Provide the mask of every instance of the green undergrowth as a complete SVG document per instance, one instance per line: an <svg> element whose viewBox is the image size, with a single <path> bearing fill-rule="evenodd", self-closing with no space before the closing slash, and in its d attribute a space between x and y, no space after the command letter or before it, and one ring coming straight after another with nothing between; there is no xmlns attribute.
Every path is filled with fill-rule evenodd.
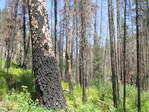
<svg viewBox="0 0 149 112"><path fill-rule="evenodd" d="M32 96L35 96L35 89L33 77L31 70L32 69L24 69L19 67L16 62L13 61L11 64L11 66L8 70L8 75L7 73L7 69L3 66L5 65L5 61L3 59L2 64L2 69L0 69L0 86L1 84L0 89L0 96L1 98L4 94L9 92L10 90L11 92L11 88L15 89L15 92L20 92L22 91L22 87L20 86L24 85L28 87L28 91L30 92Z"/></svg>
<svg viewBox="0 0 149 112"><path fill-rule="evenodd" d="M20 68L15 62L11 63L11 66L9 70L9 74L7 74L7 69L4 69L4 60L3 63L3 68L0 72L0 99L6 103L0 107L0 111L6 112L10 110L12 110L16 112L64 112L59 110L51 111L47 110L40 106L38 106L38 99L35 98L36 94L35 93L34 81L33 76L31 70L27 69ZM69 112L123 112L122 104L123 94L123 87L121 86L120 96L119 103L118 102L119 107L120 108L116 109L113 107L112 96L112 88L111 83L106 82L105 84L101 83L97 85L98 84L92 84L92 86L87 88L86 91L87 97L87 101L86 103L82 103L82 89L79 85L73 84L74 92L73 90L73 95L70 95L68 91L70 91L68 89L69 87L67 82L63 81L62 82L62 87L63 87L67 105L68 111ZM127 112L136 112L137 110L137 91L136 87L128 85L127 88L127 96L126 100ZM149 90L147 91L142 91L141 95L142 105L142 112L149 112ZM12 88L10 93L9 85Z"/></svg>

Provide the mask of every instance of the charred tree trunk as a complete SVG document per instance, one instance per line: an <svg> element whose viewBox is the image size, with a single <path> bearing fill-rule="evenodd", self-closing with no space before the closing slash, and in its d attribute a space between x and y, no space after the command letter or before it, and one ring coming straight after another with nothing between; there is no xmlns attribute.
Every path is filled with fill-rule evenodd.
<svg viewBox="0 0 149 112"><path fill-rule="evenodd" d="M139 23L138 16L139 16L138 11L138 0L136 0L136 40L137 54L137 81L138 95L138 112L141 112L141 99L140 95L141 97L140 92L140 49L139 40L140 42L139 33L139 26L138 21Z"/></svg>
<svg viewBox="0 0 149 112"><path fill-rule="evenodd" d="M26 67L26 63L27 51L26 37L26 16L25 18L26 10L26 2L27 1L23 0L22 6L23 20L23 49L24 53L23 58L23 62L21 66L24 67Z"/></svg>
<svg viewBox="0 0 149 112"><path fill-rule="evenodd" d="M55 58L57 55L57 0L54 0L54 9L55 23L55 28L54 26L55 29L54 30L55 42L54 41L55 45L54 48Z"/></svg>
<svg viewBox="0 0 149 112"><path fill-rule="evenodd" d="M114 107L117 107L117 102L116 87L116 81L115 66L115 51L114 53L115 49L114 51L115 46L114 45L115 36L114 21L114 16L113 12L114 14L113 0L108 0L108 10L109 24L110 39L110 49L111 59L111 63L112 77L112 83L113 95L113 99Z"/></svg>
<svg viewBox="0 0 149 112"><path fill-rule="evenodd" d="M123 73L124 85L123 99L123 104L124 112L126 112L126 6L127 0L125 0L125 4L124 13L124 40L123 49L124 47L123 53L124 57L123 64L123 71L124 69Z"/></svg>
<svg viewBox="0 0 149 112"><path fill-rule="evenodd" d="M58 65L58 63L54 55L54 51L53 48L51 35L50 34L49 35L50 29L48 25L48 15L47 11L46 2L45 0L31 0L33 1L29 1L29 9L31 33L32 46L33 64L33 70L34 72L36 89L38 98L39 98L40 104L44 106L48 109L66 109L66 105L64 96L63 91L61 86L60 71Z"/></svg>
<svg viewBox="0 0 149 112"><path fill-rule="evenodd" d="M70 1L68 0L66 0L66 59L67 65L66 72L68 77L69 85L69 90L70 94L73 94L72 79L72 73L71 64L70 49L70 27L69 20L70 22L69 11L69 5Z"/></svg>

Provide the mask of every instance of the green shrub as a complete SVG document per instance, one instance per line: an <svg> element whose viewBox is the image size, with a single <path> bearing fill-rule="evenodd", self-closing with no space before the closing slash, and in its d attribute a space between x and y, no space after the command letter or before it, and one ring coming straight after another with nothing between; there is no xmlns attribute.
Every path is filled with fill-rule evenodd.
<svg viewBox="0 0 149 112"><path fill-rule="evenodd" d="M63 112L61 111L51 111L47 110L40 106L38 106L38 102L36 99L34 82L34 78L30 69L25 69L18 67L18 65L14 62L12 62L9 70L9 74L7 74L7 70L6 69L2 69L0 72L0 95L3 100L6 104L2 107L0 107L0 111L2 111L6 112L9 110L13 110L16 112ZM75 84L73 84L74 88L74 93L73 95L69 94L69 86L67 82L63 81L62 86L65 91L64 92L68 108L68 112L123 112L123 86L120 87L120 99L118 104L118 109L114 108L113 106L112 87L111 83L107 82L103 83L101 80L99 83L95 82L92 82L92 86L87 88L86 90L87 98L87 102L83 104L82 101L82 87L79 86ZM137 88L134 86L127 85L126 89L127 93L126 103L127 111L130 112L136 112L137 110ZM143 91L141 92L141 96L142 112L149 112L149 90L147 91ZM8 93L9 87L8 89L10 83L12 88L12 89L10 93ZM3 62L3 66L4 68L4 60Z"/></svg>

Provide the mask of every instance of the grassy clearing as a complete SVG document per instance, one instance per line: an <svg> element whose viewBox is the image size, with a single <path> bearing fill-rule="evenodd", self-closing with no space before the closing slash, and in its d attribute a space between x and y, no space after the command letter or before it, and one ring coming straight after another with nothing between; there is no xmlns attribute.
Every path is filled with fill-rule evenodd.
<svg viewBox="0 0 149 112"><path fill-rule="evenodd" d="M31 70L19 68L16 63L12 62L10 70L9 68L9 76L5 73L7 73L6 69L2 69L0 72L0 97L5 103L0 107L0 111L2 111L6 112L10 110L14 110L16 112L53 112L53 111L45 110L44 108L38 106L38 99L34 99L36 95L35 92L34 82ZM68 108L68 112L123 112L122 103L122 96L120 99L119 106L118 110L113 107L112 96L112 88L111 84L107 82L103 86L102 82L98 87L94 85L92 86L93 87L87 88L87 102L84 104L82 104L82 89L81 87L74 84L74 96L70 95L67 91L64 91ZM127 106L127 111L130 112L136 112L137 110L137 89L133 86L129 86L128 84L127 89L127 96L126 100ZM149 89L148 91L144 91L141 93L142 105L142 112L149 112ZM68 83L66 82L62 82L62 86L64 90L68 90ZM8 82L13 88L11 93L9 93ZM122 91L119 94L123 95ZM63 112L56 110L58 111L54 111L55 112ZM124 90L123 89L121 86L121 90ZM10 80L10 82L7 81Z"/></svg>

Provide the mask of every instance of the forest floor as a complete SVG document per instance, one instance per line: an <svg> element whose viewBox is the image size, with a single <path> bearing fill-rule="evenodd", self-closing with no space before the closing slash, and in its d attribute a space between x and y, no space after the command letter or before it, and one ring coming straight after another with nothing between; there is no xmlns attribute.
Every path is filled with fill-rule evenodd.
<svg viewBox="0 0 149 112"><path fill-rule="evenodd" d="M7 105L6 105L4 100L0 100L0 112L14 112L14 110L10 109L10 111L7 107Z"/></svg>
<svg viewBox="0 0 149 112"><path fill-rule="evenodd" d="M46 110L38 105L38 99L35 98L35 94L34 79L32 73L30 69L24 69L19 67L16 63L12 63L10 68L8 72L12 74L6 74L6 70L2 69L0 72L0 86L0 112L52 112L63 112L63 111L56 110L58 111L52 111ZM87 102L83 104L82 101L82 89L79 85L73 84L74 89L74 93L73 97L72 95L68 93L68 88L69 90L68 84L66 81L62 81L62 86L65 91L64 92L68 109L68 112L123 112L122 104L123 100L123 86L121 86L120 96L119 102L118 109L117 109L113 107L112 94L112 86L110 82L100 83L98 84L94 82L91 83L92 86L87 88ZM127 86L126 102L127 112L137 112L137 89L135 86L127 85ZM147 91L141 91L142 112L149 112L149 90L145 90ZM8 90L8 83L15 89L12 89L10 93Z"/></svg>

